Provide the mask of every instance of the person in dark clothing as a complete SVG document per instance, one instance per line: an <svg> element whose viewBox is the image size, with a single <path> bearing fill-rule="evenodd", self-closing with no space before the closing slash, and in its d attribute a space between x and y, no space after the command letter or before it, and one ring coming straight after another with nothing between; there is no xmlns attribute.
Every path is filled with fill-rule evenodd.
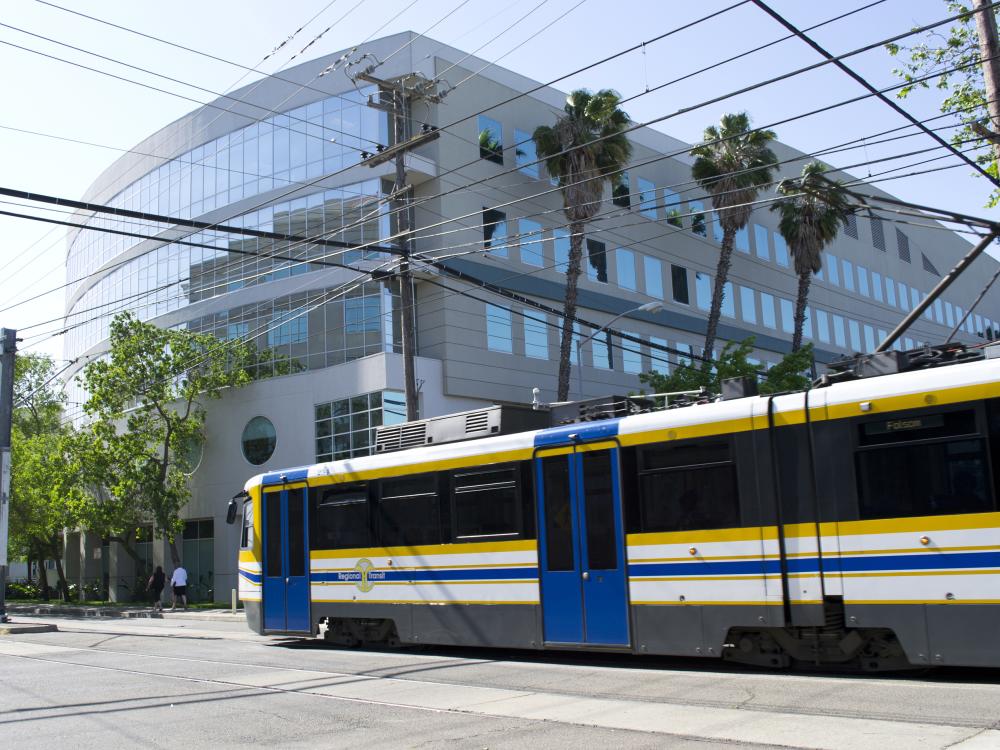
<svg viewBox="0 0 1000 750"><path fill-rule="evenodd" d="M150 594L153 604L154 609L162 611L162 592L165 587L165 574L161 566L157 566L147 583L147 590Z"/></svg>

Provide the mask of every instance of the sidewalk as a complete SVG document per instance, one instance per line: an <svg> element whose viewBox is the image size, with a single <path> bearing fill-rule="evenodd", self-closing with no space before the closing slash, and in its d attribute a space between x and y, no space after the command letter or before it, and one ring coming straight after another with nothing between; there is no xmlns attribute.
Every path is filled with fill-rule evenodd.
<svg viewBox="0 0 1000 750"><path fill-rule="evenodd" d="M157 611L150 607L131 605L81 606L61 604L19 604L7 602L6 608L9 614L68 617L75 618L143 618L245 622L245 611L240 609L235 612L228 608L210 609L169 610Z"/></svg>

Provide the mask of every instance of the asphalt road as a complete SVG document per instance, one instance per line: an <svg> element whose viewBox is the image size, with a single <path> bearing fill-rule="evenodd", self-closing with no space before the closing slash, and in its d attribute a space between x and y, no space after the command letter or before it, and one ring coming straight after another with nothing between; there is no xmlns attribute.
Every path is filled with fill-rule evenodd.
<svg viewBox="0 0 1000 750"><path fill-rule="evenodd" d="M186 620L84 620L32 618L58 624L60 632L0 636L0 748L110 748L127 744L148 747L225 747L258 744L285 747L422 747L495 748L552 747L761 748L765 747L900 750L913 748L973 750L1000 749L1000 671L955 670L887 677L761 672L702 661L435 648L387 651L341 649L316 641L257 637L239 623Z"/></svg>

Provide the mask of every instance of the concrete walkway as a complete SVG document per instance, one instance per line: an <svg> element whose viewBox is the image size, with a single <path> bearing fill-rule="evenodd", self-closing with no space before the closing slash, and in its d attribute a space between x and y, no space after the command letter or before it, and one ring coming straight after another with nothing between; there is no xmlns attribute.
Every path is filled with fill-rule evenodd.
<svg viewBox="0 0 1000 750"><path fill-rule="evenodd" d="M245 622L245 613L242 609L234 612L230 609L193 609L172 611L168 608L158 611L150 607L122 605L92 606L82 606L62 604L25 604L7 603L7 611L11 614L81 618L143 618Z"/></svg>

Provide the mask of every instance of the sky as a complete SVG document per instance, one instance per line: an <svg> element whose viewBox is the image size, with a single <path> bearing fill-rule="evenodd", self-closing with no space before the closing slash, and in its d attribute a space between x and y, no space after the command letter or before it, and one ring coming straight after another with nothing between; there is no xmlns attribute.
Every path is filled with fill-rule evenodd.
<svg viewBox="0 0 1000 750"><path fill-rule="evenodd" d="M748 111L757 127L774 125L779 140L809 154L907 124L901 116L872 98L808 117L798 115L866 93L860 85L829 65L733 97L727 94L820 61L819 55L798 39L788 39L731 64L716 65L725 58L787 36L787 32L753 3L723 0L682 3L671 0L433 0L287 0L281 4L262 0L174 0L170 3L51 0L61 6L272 74L288 66L290 58L326 30L293 64L357 45L362 41L411 29L536 80L547 82L646 41L640 49L555 83L560 90L614 88L629 100L623 107L637 123L670 116L652 127L687 142L697 142L705 128L727 112ZM0 30L0 186L78 199L107 166L142 139L213 97L261 76L80 17L38 0L6 0ZM0 215L0 327L18 328L22 348L62 358L62 338L56 334L64 308L66 240L63 228ZM771 0L772 8L803 29L860 8L858 12L809 33L836 56L948 17L945 0L828 0L821 2ZM879 185L904 200L995 219L998 210L984 208L990 187L965 166L906 177L909 172L960 163L952 157L891 173L904 176ZM884 144L867 143L823 159L860 177L946 154L941 150L856 168L850 166L936 146L927 136L920 135ZM845 61L880 89L900 82L892 71L900 64L880 46ZM921 120L939 114L940 91L916 91L900 104ZM144 87L60 61L56 57L144 83ZM654 42L654 38L714 13L714 17ZM37 208L25 211L6 202L0 210L46 215ZM656 87L713 65L713 69L660 88ZM295 37L265 62L260 61L301 28ZM120 61L147 69L149 73L123 67Z"/></svg>

